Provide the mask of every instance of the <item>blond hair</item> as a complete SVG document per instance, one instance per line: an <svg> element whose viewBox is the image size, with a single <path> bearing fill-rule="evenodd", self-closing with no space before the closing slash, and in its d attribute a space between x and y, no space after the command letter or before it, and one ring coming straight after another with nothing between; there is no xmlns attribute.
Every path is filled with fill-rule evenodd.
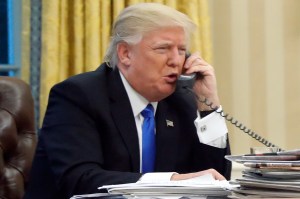
<svg viewBox="0 0 300 199"><path fill-rule="evenodd" d="M110 43L105 56L104 61L108 63L111 67L115 67L118 61L117 50L117 45L121 42L125 42L129 44L137 44L142 38L145 33L158 29L162 27L171 27L169 26L183 27L188 44L193 31L195 30L196 26L188 16L170 7L157 3L139 3L126 8L120 13L115 22L112 29L112 34Z"/></svg>

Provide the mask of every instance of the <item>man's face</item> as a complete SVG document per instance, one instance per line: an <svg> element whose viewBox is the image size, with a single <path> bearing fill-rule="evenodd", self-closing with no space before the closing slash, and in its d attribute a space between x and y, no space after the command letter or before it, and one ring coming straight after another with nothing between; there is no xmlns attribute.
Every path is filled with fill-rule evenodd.
<svg viewBox="0 0 300 199"><path fill-rule="evenodd" d="M158 101L168 96L173 93L176 87L176 80L181 73L185 58L186 48L186 40L184 30L179 27L168 27L167 28L163 28L145 34L140 43L133 45L127 45L127 54L128 58L126 64L121 62L119 68L131 86L140 94L150 101Z"/></svg>

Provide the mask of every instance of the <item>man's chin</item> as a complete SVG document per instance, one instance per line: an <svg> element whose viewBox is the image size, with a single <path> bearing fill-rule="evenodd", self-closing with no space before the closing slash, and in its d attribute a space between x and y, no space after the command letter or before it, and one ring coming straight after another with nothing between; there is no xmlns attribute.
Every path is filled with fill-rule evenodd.
<svg viewBox="0 0 300 199"><path fill-rule="evenodd" d="M176 85L174 85L172 86L167 88L162 91L161 94L163 96L162 99L163 99L169 96L173 93L174 93L175 89L176 89Z"/></svg>

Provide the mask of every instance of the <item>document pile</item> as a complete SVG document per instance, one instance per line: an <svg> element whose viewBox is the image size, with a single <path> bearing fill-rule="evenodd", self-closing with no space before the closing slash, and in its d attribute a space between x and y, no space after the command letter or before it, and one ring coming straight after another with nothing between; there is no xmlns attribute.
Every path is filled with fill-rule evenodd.
<svg viewBox="0 0 300 199"><path fill-rule="evenodd" d="M247 168L241 173L243 174L241 179L234 179L236 180L231 182L240 185L240 187L236 187L232 189L234 195L240 198L268 197L276 198L283 197L296 198L294 197L300 198L300 149L295 150L285 151L274 153L255 154L251 154L236 156L224 156L228 160L243 164Z"/></svg>
<svg viewBox="0 0 300 199"><path fill-rule="evenodd" d="M176 181L156 182L142 182L123 184L115 185L111 185L99 187L99 189L106 189L109 193L114 194L121 194L127 198L148 198L152 197L157 198L179 198L184 197L191 198L203 196L227 196L231 192L227 190L232 188L232 187L227 180L221 181L215 180L210 174L202 176L187 180Z"/></svg>

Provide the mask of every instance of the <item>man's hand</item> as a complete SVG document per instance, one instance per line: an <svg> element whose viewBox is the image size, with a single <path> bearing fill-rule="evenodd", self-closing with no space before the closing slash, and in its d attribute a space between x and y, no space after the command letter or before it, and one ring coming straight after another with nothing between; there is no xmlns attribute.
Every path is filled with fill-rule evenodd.
<svg viewBox="0 0 300 199"><path fill-rule="evenodd" d="M200 99L203 100L206 98L212 103L213 103L213 107L217 107L220 105L219 98L217 92L217 83L215 75L214 68L204 60L203 60L199 54L200 53L193 53L186 61L184 67L184 69L186 74L197 73L197 77L198 77L196 81L193 89ZM211 110L211 108L202 103L198 103L198 108L200 111L207 110Z"/></svg>
<svg viewBox="0 0 300 199"><path fill-rule="evenodd" d="M213 177L217 180L226 180L224 176L223 176L218 172L214 169L207 169L209 170L204 170L199 172L183 174L174 174L172 175L171 180L185 180L196 177L201 176L207 174L212 174Z"/></svg>

